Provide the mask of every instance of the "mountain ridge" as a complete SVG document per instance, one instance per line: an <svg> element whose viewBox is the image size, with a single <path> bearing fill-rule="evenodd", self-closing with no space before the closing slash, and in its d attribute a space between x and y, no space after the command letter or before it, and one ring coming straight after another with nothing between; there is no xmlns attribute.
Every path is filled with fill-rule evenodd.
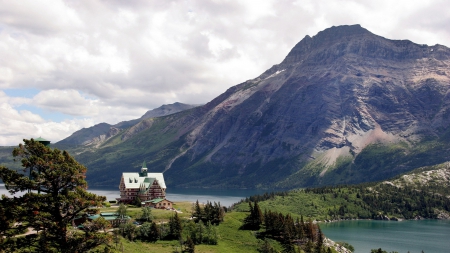
<svg viewBox="0 0 450 253"><path fill-rule="evenodd" d="M407 159L408 155L434 152L433 158L422 163L450 161L449 156L435 148L442 144L442 150L449 150L444 138L449 131L450 119L449 79L450 50L442 45L429 46L417 44L406 40L389 40L372 33L358 25L329 28L312 37L306 36L292 49L281 63L273 66L259 76L232 87L205 105L183 112L153 119L145 128L126 140L116 140L115 144L105 149L92 150L77 157L93 168L96 182L112 180L101 176L100 171L134 170L144 159L154 171L164 171L169 184L187 187L209 186L235 188L270 187L318 185L325 183L336 183L331 177L341 178L345 182L370 180L394 175L414 168ZM361 164L376 153L385 154L389 163L365 176L366 170ZM379 166L379 156L370 166ZM431 139L436 145L423 146ZM119 160L111 158L95 158L104 157L123 156ZM341 170L342 175L347 174L347 178L335 174ZM289 178L297 178L294 184Z"/></svg>
<svg viewBox="0 0 450 253"><path fill-rule="evenodd" d="M195 105L184 104L179 102L176 102L172 104L163 105L157 108L148 111L142 116L138 119L120 122L114 125L111 125L107 123L100 123L95 125L91 127L81 129L75 132L68 137L56 143L57 146L62 146L62 147L75 145L76 146L80 145L89 146L93 145L98 147L111 138L122 132L125 129L132 127L134 127L142 121L151 118L164 116L176 113L181 111L190 109L199 106ZM128 138L134 133L128 133ZM143 130L142 128L139 130Z"/></svg>

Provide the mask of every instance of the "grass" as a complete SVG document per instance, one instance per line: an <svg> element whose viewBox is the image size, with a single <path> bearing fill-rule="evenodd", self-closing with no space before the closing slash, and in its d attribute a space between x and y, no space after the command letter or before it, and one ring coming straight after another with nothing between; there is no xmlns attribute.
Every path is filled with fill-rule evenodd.
<svg viewBox="0 0 450 253"><path fill-rule="evenodd" d="M239 230L244 220L248 213L244 212L230 212L225 214L224 221L217 228L219 239L217 245L195 245L195 252L200 253L226 253L230 252L241 253L248 253L257 252L258 240L255 236L252 231L243 230ZM130 241L121 237L120 243L117 244L111 243L111 245L117 252L121 252L122 246L125 252L133 253L136 252L153 252L170 253L180 249L180 245L179 241L158 241L154 243L142 242L138 240L134 241ZM183 212L178 215L183 219L187 219L190 217L192 204L191 202L177 202L174 206L175 209L179 209ZM173 215L172 211L152 209L152 213L156 223L166 221ZM139 217L141 208L129 207L127 210L127 214L133 218ZM101 208L101 212L114 212L117 210L117 206L113 206L108 208ZM281 247L276 244L275 246L279 248Z"/></svg>
<svg viewBox="0 0 450 253"><path fill-rule="evenodd" d="M177 202L173 204L173 208L182 212L183 213L178 213L178 217L187 219L187 218L191 217L191 212L193 203L189 202ZM174 211L162 209L152 209L152 214L156 223L160 222L164 222L168 221L170 217L174 216ZM142 208L140 207L128 206L127 211L127 215L134 219L139 218L142 212ZM99 212L116 212L119 205L113 205L115 206L101 208Z"/></svg>
<svg viewBox="0 0 450 253"><path fill-rule="evenodd" d="M195 245L195 252L200 253L226 253L230 252L239 253L248 253L257 252L258 241L251 231L239 230L240 227L244 218L248 214L240 212L233 212L225 214L224 222L218 226L219 241L217 245ZM180 244L177 240L169 241L158 241L154 243L150 243L138 241L132 242L122 238L121 242L124 248L124 252L128 252L132 253L136 252L154 252L171 253L175 251L175 249L180 249Z"/></svg>
<svg viewBox="0 0 450 253"><path fill-rule="evenodd" d="M340 206L345 206L349 209L356 210L351 213L362 213L365 211L358 205L354 204L358 201L356 197L356 193L349 193L343 192L347 189L343 189L341 194L348 196L348 201L342 197L335 198L332 194L310 194L294 191L289 192L287 196L276 196L272 199L265 200L257 203L262 211L267 210L275 211L283 213L285 215L290 213L294 219L302 215L306 221L308 218L320 220L332 219L328 214L328 210L339 209ZM235 206L235 211L248 211L248 203L241 203Z"/></svg>
<svg viewBox="0 0 450 253"><path fill-rule="evenodd" d="M215 246L216 252L237 252L235 253L244 252L257 252L258 241L254 235L252 231L244 230L239 230L239 228L242 224L244 219L247 215L247 213L237 212L231 212L226 214L224 218L224 222L218 226L219 240L218 244L219 245Z"/></svg>

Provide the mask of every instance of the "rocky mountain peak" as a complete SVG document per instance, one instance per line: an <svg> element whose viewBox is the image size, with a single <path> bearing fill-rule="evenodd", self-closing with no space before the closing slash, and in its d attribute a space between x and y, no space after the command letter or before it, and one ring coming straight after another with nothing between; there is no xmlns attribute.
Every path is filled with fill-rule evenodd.
<svg viewBox="0 0 450 253"><path fill-rule="evenodd" d="M450 59L450 51L446 47L438 45L430 46L420 44L416 44L408 40L390 40L374 34L359 25L347 25L328 28L312 37L307 36L298 43L290 52L280 65L284 67L296 65L304 63L317 65L336 64L342 64L337 60L343 57L362 57L368 59L399 60L416 60L426 58L433 58L441 60Z"/></svg>
<svg viewBox="0 0 450 253"><path fill-rule="evenodd" d="M257 77L230 88L225 92L205 105L179 114L174 114L155 120L144 120L125 131L120 143L125 151L136 146L136 152L124 152L124 155L135 154L145 158L156 171L164 171L169 181L180 186L194 186L252 187L270 185L281 187L320 184L322 180L337 183L367 180L368 175L377 180L411 168L410 157L400 160L409 155L408 149L420 141L432 138L443 138L435 140L439 149L433 150L437 155L423 155L422 166L432 160L441 162L450 152L442 153L439 144L449 148L450 118L450 49L444 46L431 46L416 44L407 40L390 40L374 34L358 25L328 28L314 36L305 36L289 53L284 60ZM385 162L387 156L377 157L378 152L392 152L388 150L366 151L376 143L395 145L394 149L400 152ZM167 113L172 110L164 106L158 110ZM121 166L111 161L110 168ZM114 148L109 147L102 152L108 152ZM333 165L341 167L333 172Z"/></svg>
<svg viewBox="0 0 450 253"><path fill-rule="evenodd" d="M327 48L332 46L336 44L348 43L353 40L357 40L366 37L378 37L359 25L344 25L342 26L334 26L318 33L318 34L312 37L307 35L298 43L294 47L288 54L283 62L285 64L289 64L298 63L304 61L306 57L315 51L319 51Z"/></svg>

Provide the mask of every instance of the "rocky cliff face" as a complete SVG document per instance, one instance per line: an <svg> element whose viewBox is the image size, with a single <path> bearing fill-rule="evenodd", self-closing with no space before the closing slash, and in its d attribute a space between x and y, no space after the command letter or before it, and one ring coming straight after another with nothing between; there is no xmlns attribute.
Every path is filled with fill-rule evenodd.
<svg viewBox="0 0 450 253"><path fill-rule="evenodd" d="M405 143L409 146L428 138L438 138L449 131L450 119L450 49L440 45L431 46L415 44L406 40L399 41L389 40L373 34L358 25L329 28L312 37L307 36L297 44L280 64L274 66L258 77L235 86L207 104L176 117L166 117L162 123L165 127L153 128L147 121L147 128L140 130L139 144L146 139L150 142L156 137L171 133L160 150L153 150L146 153L148 164L154 166L155 170L165 171L169 181L181 185L219 185L233 187L263 187L269 185L283 186L284 179L301 172L302 177L312 177L314 181L302 181L301 185L317 184L331 166L336 165L340 158L345 157L355 160L368 145L374 143ZM127 138L131 142L137 143L138 139ZM307 164L316 163L314 168Z"/></svg>
<svg viewBox="0 0 450 253"><path fill-rule="evenodd" d="M311 38L306 37L296 45L281 64L274 66L256 79L250 80L231 89L200 119L202 123L195 127L188 137L191 157L205 156L206 160L215 163L229 163L242 164L240 172L244 171L246 164L257 162L266 163L276 159L300 155L306 150L325 152L329 150L344 149L357 153L368 144L378 140L394 141L399 140L415 140L425 135L435 135L449 126L450 98L448 92L450 87L449 76L450 51L447 47L418 45L408 41L393 41L377 36L358 26L332 27Z"/></svg>

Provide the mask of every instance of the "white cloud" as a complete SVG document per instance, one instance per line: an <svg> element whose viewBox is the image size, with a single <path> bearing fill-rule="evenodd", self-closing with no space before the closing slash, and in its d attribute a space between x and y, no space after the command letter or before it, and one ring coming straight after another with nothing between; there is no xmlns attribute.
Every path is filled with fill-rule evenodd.
<svg viewBox="0 0 450 253"><path fill-rule="evenodd" d="M145 111L167 103L180 102L197 104L209 101L232 86L257 76L273 65L281 62L293 46L306 35L312 35L332 25L359 24L376 34L392 39L409 39L417 43L450 45L450 17L448 0L419 1L415 0L383 0L377 1L361 0L240 1L198 0L176 1L73 1L26 0L2 2L0 6L0 89L36 89L40 91L33 99L10 97L0 93L0 103L8 105L0 112L4 126L14 126L19 133L43 133L49 129L49 134L55 133L55 140L65 137L80 127L102 122L113 123L141 116ZM27 112L16 109L22 105L33 106L47 112L63 114L74 119L60 122L39 115L35 112ZM9 134L0 134L0 145L17 143L7 141ZM37 123L39 116L45 123Z"/></svg>
<svg viewBox="0 0 450 253"><path fill-rule="evenodd" d="M79 18L75 10L70 7L63 1L42 0L38 1L30 0L24 0L20 1L3 1L0 7L0 22L5 25L10 26L26 33L41 35L45 36L51 33L55 33L67 28L72 28L81 26L83 23Z"/></svg>

